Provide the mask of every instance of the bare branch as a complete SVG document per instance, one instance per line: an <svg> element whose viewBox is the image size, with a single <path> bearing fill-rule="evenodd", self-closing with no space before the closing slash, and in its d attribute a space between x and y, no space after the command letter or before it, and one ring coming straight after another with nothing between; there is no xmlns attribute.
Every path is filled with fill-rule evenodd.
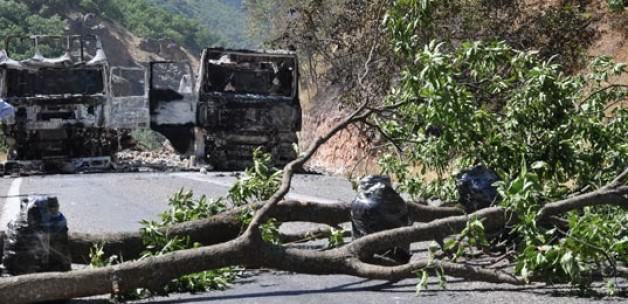
<svg viewBox="0 0 628 304"><path fill-rule="evenodd" d="M588 193L576 196L559 201L547 204L540 210L538 217L541 219L547 219L552 216L561 214L576 209L578 209L589 206L608 205L615 205L624 208L628 208L628 199L626 196L628 193L628 186L621 186L613 188L607 188L607 187Z"/></svg>
<svg viewBox="0 0 628 304"><path fill-rule="evenodd" d="M623 172L618 175L609 185L608 187L613 188L615 188L621 186L624 181L628 176L628 168L626 168Z"/></svg>
<svg viewBox="0 0 628 304"><path fill-rule="evenodd" d="M480 281L494 283L518 285L524 285L525 281L503 271L491 269L485 269L468 265L446 262L434 261L429 264L424 261L410 263L405 265L389 267L367 264L353 259L353 266L357 276L374 279L397 280L406 278L417 277L416 272L423 269L432 270L439 268L443 269L446 275L454 277L464 278L473 281Z"/></svg>
<svg viewBox="0 0 628 304"><path fill-rule="evenodd" d="M353 113L340 122L324 135L315 140L307 151L295 160L286 165L283 171L282 183L279 189L257 213L252 220L245 234L259 236L259 232L258 230L262 223L268 219L270 211L289 191L295 169L300 167L311 158L318 149L321 146L336 134L354 122L362 120L372 113L371 111L365 111L365 109L368 104L368 99Z"/></svg>

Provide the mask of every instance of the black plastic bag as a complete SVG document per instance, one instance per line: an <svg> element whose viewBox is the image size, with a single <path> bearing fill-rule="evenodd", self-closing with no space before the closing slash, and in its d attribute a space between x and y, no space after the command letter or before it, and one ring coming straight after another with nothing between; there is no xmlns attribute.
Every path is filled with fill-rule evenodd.
<svg viewBox="0 0 628 304"><path fill-rule="evenodd" d="M408 226L409 222L407 204L391 186L391 180L386 176L367 176L360 181L357 197L352 202L351 209L352 235L354 240L366 235L385 230ZM406 264L411 258L409 244L405 246L391 248L377 254L377 255L393 261L397 264ZM375 256L374 262L380 264Z"/></svg>
<svg viewBox="0 0 628 304"><path fill-rule="evenodd" d="M474 212L480 209L486 208L499 201L499 198L496 187L492 184L500 180L496 173L492 170L482 165L478 165L469 170L462 171L456 175L456 185L459 195L459 203L463 205L468 213Z"/></svg>
<svg viewBox="0 0 628 304"><path fill-rule="evenodd" d="M16 275L39 272L54 271L69 271L71 267L71 258L69 248L67 222L63 214L59 212L59 205L56 197L44 197L36 196L22 201L18 217L9 223L5 241L2 261L5 268L9 274Z"/></svg>

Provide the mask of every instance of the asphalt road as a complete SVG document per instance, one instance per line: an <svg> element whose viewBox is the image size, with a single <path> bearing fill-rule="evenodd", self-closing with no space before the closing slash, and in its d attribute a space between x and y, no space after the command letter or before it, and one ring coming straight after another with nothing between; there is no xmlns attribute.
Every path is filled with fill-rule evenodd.
<svg viewBox="0 0 628 304"><path fill-rule="evenodd" d="M61 210L68 220L70 230L89 233L134 231L142 226L138 223L143 219L158 219L158 214L167 209L169 196L181 189L192 190L196 196L205 195L210 198L224 196L237 178L231 173L212 173L205 175L198 173L124 173L122 174L97 174L41 176L25 177L15 179L7 178L0 180L0 227L0 231L4 229L12 215L17 213L20 195L36 194L57 196L61 204ZM318 175L298 175L295 180L290 196L295 199L338 200L350 200L354 194L349 183L345 179L333 177L325 177Z"/></svg>
<svg viewBox="0 0 628 304"><path fill-rule="evenodd" d="M181 188L193 190L195 194L213 197L224 196L236 177L230 173L212 173L205 175L198 173L127 173L115 174L59 175L0 179L0 227L5 228L8 221L17 209L19 195L34 194L58 195L61 205L61 209L68 219L71 231L95 233L104 232L133 231L140 227L139 221L143 219L157 219L157 214L167 208L168 197ZM462 282L451 279L446 290L439 289L436 282L431 282L430 289L416 296L415 291L416 280L406 280L394 283L368 280L346 276L315 276L268 271L262 271L241 279L230 290L190 295L172 295L168 298L154 298L137 303L302 303L466 303L589 303L598 301L607 303L628 303L626 299L609 298L603 299L581 298L574 296L568 288L554 287L523 288L504 285ZM311 175L297 175L290 195L296 199L314 199L319 201L350 200L354 195L349 182L342 178ZM76 303L106 303L103 297L72 301Z"/></svg>

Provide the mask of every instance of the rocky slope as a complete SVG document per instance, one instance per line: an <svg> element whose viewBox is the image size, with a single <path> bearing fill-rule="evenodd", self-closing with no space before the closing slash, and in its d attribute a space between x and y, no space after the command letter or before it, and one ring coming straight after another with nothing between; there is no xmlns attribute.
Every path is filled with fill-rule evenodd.
<svg viewBox="0 0 628 304"><path fill-rule="evenodd" d="M116 22L95 14L84 14L76 12L69 12L66 16L68 25L67 29L70 34L85 33L98 35L102 39L104 49L112 66L133 66L154 60L165 60L188 61L196 68L199 63L199 54L195 54L178 45L170 39L160 39L160 40L140 38Z"/></svg>

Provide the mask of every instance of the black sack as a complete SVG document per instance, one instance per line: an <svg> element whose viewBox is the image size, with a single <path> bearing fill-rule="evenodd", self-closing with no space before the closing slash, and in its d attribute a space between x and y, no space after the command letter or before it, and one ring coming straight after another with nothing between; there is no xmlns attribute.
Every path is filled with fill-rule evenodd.
<svg viewBox="0 0 628 304"><path fill-rule="evenodd" d="M71 267L71 259L69 247L67 221L62 213L58 212L59 205L56 197L42 197L38 196L22 200L18 217L9 223L4 246L2 263L7 272L12 275L51 271L69 271Z"/></svg>
<svg viewBox="0 0 628 304"><path fill-rule="evenodd" d="M464 206L467 213L471 213L481 209L489 207L500 200L496 187L492 184L500 180L496 173L492 170L482 165L477 165L471 169L462 171L456 175L456 185L459 195L459 203Z"/></svg>
<svg viewBox="0 0 628 304"><path fill-rule="evenodd" d="M391 229L407 226L409 224L407 204L396 191L392 188L390 178L386 176L367 176L361 180L358 189L358 194L352 202L351 208L352 235L354 240L369 234ZM409 244L403 246L390 248L377 254L387 260L392 260L397 264L403 264L408 263L411 257ZM371 262L381 264L376 258Z"/></svg>

